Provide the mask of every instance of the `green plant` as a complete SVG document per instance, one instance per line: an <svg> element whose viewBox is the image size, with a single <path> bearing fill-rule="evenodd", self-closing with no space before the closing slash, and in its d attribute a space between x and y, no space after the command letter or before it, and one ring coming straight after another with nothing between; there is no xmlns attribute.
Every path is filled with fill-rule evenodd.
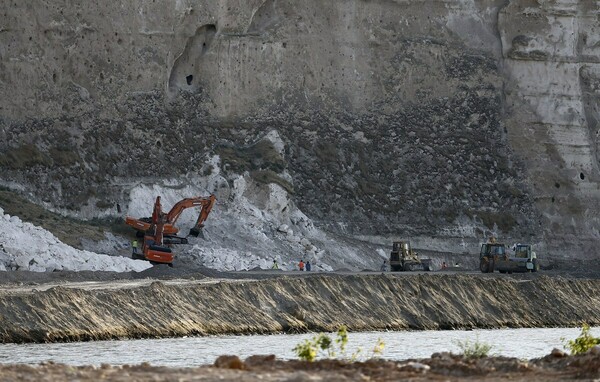
<svg viewBox="0 0 600 382"><path fill-rule="evenodd" d="M489 353L493 346L484 342L480 342L478 335L473 342L469 340L461 341L454 341L455 345L456 345L460 348L462 352L462 356L469 359L488 357Z"/></svg>
<svg viewBox="0 0 600 382"><path fill-rule="evenodd" d="M317 358L319 352L327 352L328 357L332 358L331 357L335 356L334 350L332 346L332 339L327 335L322 333L310 339L307 339L300 343L295 346L293 350L301 360L312 362Z"/></svg>
<svg viewBox="0 0 600 382"><path fill-rule="evenodd" d="M312 362L316 360L319 355L325 355L329 358L335 358L339 355L342 359L348 359L355 361L363 351L360 347L348 357L346 351L348 340L348 333L345 326L340 326L333 341L329 335L322 333L316 335L311 339L307 339L296 345L293 350L301 360ZM385 346L384 341L379 338L372 352L371 358L382 355Z"/></svg>
<svg viewBox="0 0 600 382"><path fill-rule="evenodd" d="M576 339L567 341L567 342L564 346L565 349L569 351L571 355L575 355L584 353L593 347L600 344L600 338L593 337L590 333L590 326L584 323L582 326L582 330L580 334Z"/></svg>

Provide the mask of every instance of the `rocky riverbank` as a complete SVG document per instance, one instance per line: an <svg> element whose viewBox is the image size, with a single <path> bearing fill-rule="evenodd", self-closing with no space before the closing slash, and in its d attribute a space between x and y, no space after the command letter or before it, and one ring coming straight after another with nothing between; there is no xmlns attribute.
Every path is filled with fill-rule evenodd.
<svg viewBox="0 0 600 382"><path fill-rule="evenodd" d="M84 285L73 288L60 286L44 290L34 290L3 288L0 292L0 342L46 342L239 333L257 334L279 332L330 331L343 324L351 331L378 330L526 327L577 326L584 322L600 325L600 297L596 292L600 287L600 279L570 279L543 276L532 280L495 277L436 274L397 277L393 275L353 275L349 276L317 275L303 278L285 277L262 280L232 280L209 282L186 280L176 283L157 281L145 286L104 284L100 287L88 288Z"/></svg>
<svg viewBox="0 0 600 382"><path fill-rule="evenodd" d="M134 366L127 365L119 366L102 365L101 367L87 366L76 367L50 363L36 366L22 365L10 365L0 366L0 381L30 380L43 381L96 381L100 380L121 381L153 381L160 380L179 381L183 380L206 381L367 381L513 381L563 381L567 380L594 381L600 371L600 354L597 349L581 356L567 356L563 353L555 350L549 355L540 359L522 360L516 358L496 357L469 359L446 353L437 353L427 359L398 361L371 360L351 363L337 360L324 360L312 363L300 361L281 361L272 356L251 356L243 362L235 356L223 356L218 358L213 366L193 368L178 368L154 367L146 363Z"/></svg>

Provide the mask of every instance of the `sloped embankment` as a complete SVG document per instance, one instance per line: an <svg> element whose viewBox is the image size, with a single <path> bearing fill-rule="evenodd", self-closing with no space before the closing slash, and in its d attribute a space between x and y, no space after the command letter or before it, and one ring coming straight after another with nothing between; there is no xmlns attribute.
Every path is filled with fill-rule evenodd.
<svg viewBox="0 0 600 382"><path fill-rule="evenodd" d="M166 285L160 282L133 289L86 290L57 287L42 292L0 293L0 342L43 342L235 333L257 333L334 330L343 323L352 331L387 329L427 329L574 326L584 321L594 325L600 324L600 280L572 280L544 277L529 281L500 278L440 275L401 276L318 276L302 278L281 278L257 281L201 284Z"/></svg>

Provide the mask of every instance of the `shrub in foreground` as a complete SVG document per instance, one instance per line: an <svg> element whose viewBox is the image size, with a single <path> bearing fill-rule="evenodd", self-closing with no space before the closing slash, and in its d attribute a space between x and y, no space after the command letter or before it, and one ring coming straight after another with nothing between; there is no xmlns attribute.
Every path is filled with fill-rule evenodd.
<svg viewBox="0 0 600 382"><path fill-rule="evenodd" d="M336 338L332 339L329 335L322 333L316 335L311 339L307 339L296 345L293 350L299 359L311 362L315 361L320 356L325 356L328 358L336 358L349 359L353 361L358 359L363 349L359 348L348 357L346 350L348 339L348 333L345 326L341 326L336 333ZM372 354L371 359L382 354L385 346L384 342L379 338L376 344L372 350Z"/></svg>
<svg viewBox="0 0 600 382"><path fill-rule="evenodd" d="M469 340L461 341L455 341L455 344L460 348L462 353L459 353L464 357L470 359L487 357L493 346L489 344L484 342L480 342L478 336L473 342Z"/></svg>
<svg viewBox="0 0 600 382"><path fill-rule="evenodd" d="M586 352L596 345L600 345L600 338L593 337L590 333L590 326L586 324L583 324L581 333L576 339L567 341L566 345L563 347L571 353L569 354L573 355L582 354Z"/></svg>

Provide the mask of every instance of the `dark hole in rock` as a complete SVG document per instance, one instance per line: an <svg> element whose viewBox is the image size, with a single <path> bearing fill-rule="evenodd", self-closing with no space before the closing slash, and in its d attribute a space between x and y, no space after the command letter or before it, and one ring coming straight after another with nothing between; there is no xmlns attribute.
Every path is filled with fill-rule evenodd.
<svg viewBox="0 0 600 382"><path fill-rule="evenodd" d="M581 180L584 180L585 179L585 175L581 172L579 176Z"/></svg>
<svg viewBox="0 0 600 382"><path fill-rule="evenodd" d="M555 201L555 199L554 195L551 199L552 203L556 202Z"/></svg>
<svg viewBox="0 0 600 382"><path fill-rule="evenodd" d="M560 184L557 182L556 181L554 185L556 188L560 188Z"/></svg>
<svg viewBox="0 0 600 382"><path fill-rule="evenodd" d="M156 141L156 146L160 148L162 145L163 144L159 141Z"/></svg>
<svg viewBox="0 0 600 382"><path fill-rule="evenodd" d="M186 77L186 81L188 85L191 85L193 80L193 75L189 75L187 76Z"/></svg>

